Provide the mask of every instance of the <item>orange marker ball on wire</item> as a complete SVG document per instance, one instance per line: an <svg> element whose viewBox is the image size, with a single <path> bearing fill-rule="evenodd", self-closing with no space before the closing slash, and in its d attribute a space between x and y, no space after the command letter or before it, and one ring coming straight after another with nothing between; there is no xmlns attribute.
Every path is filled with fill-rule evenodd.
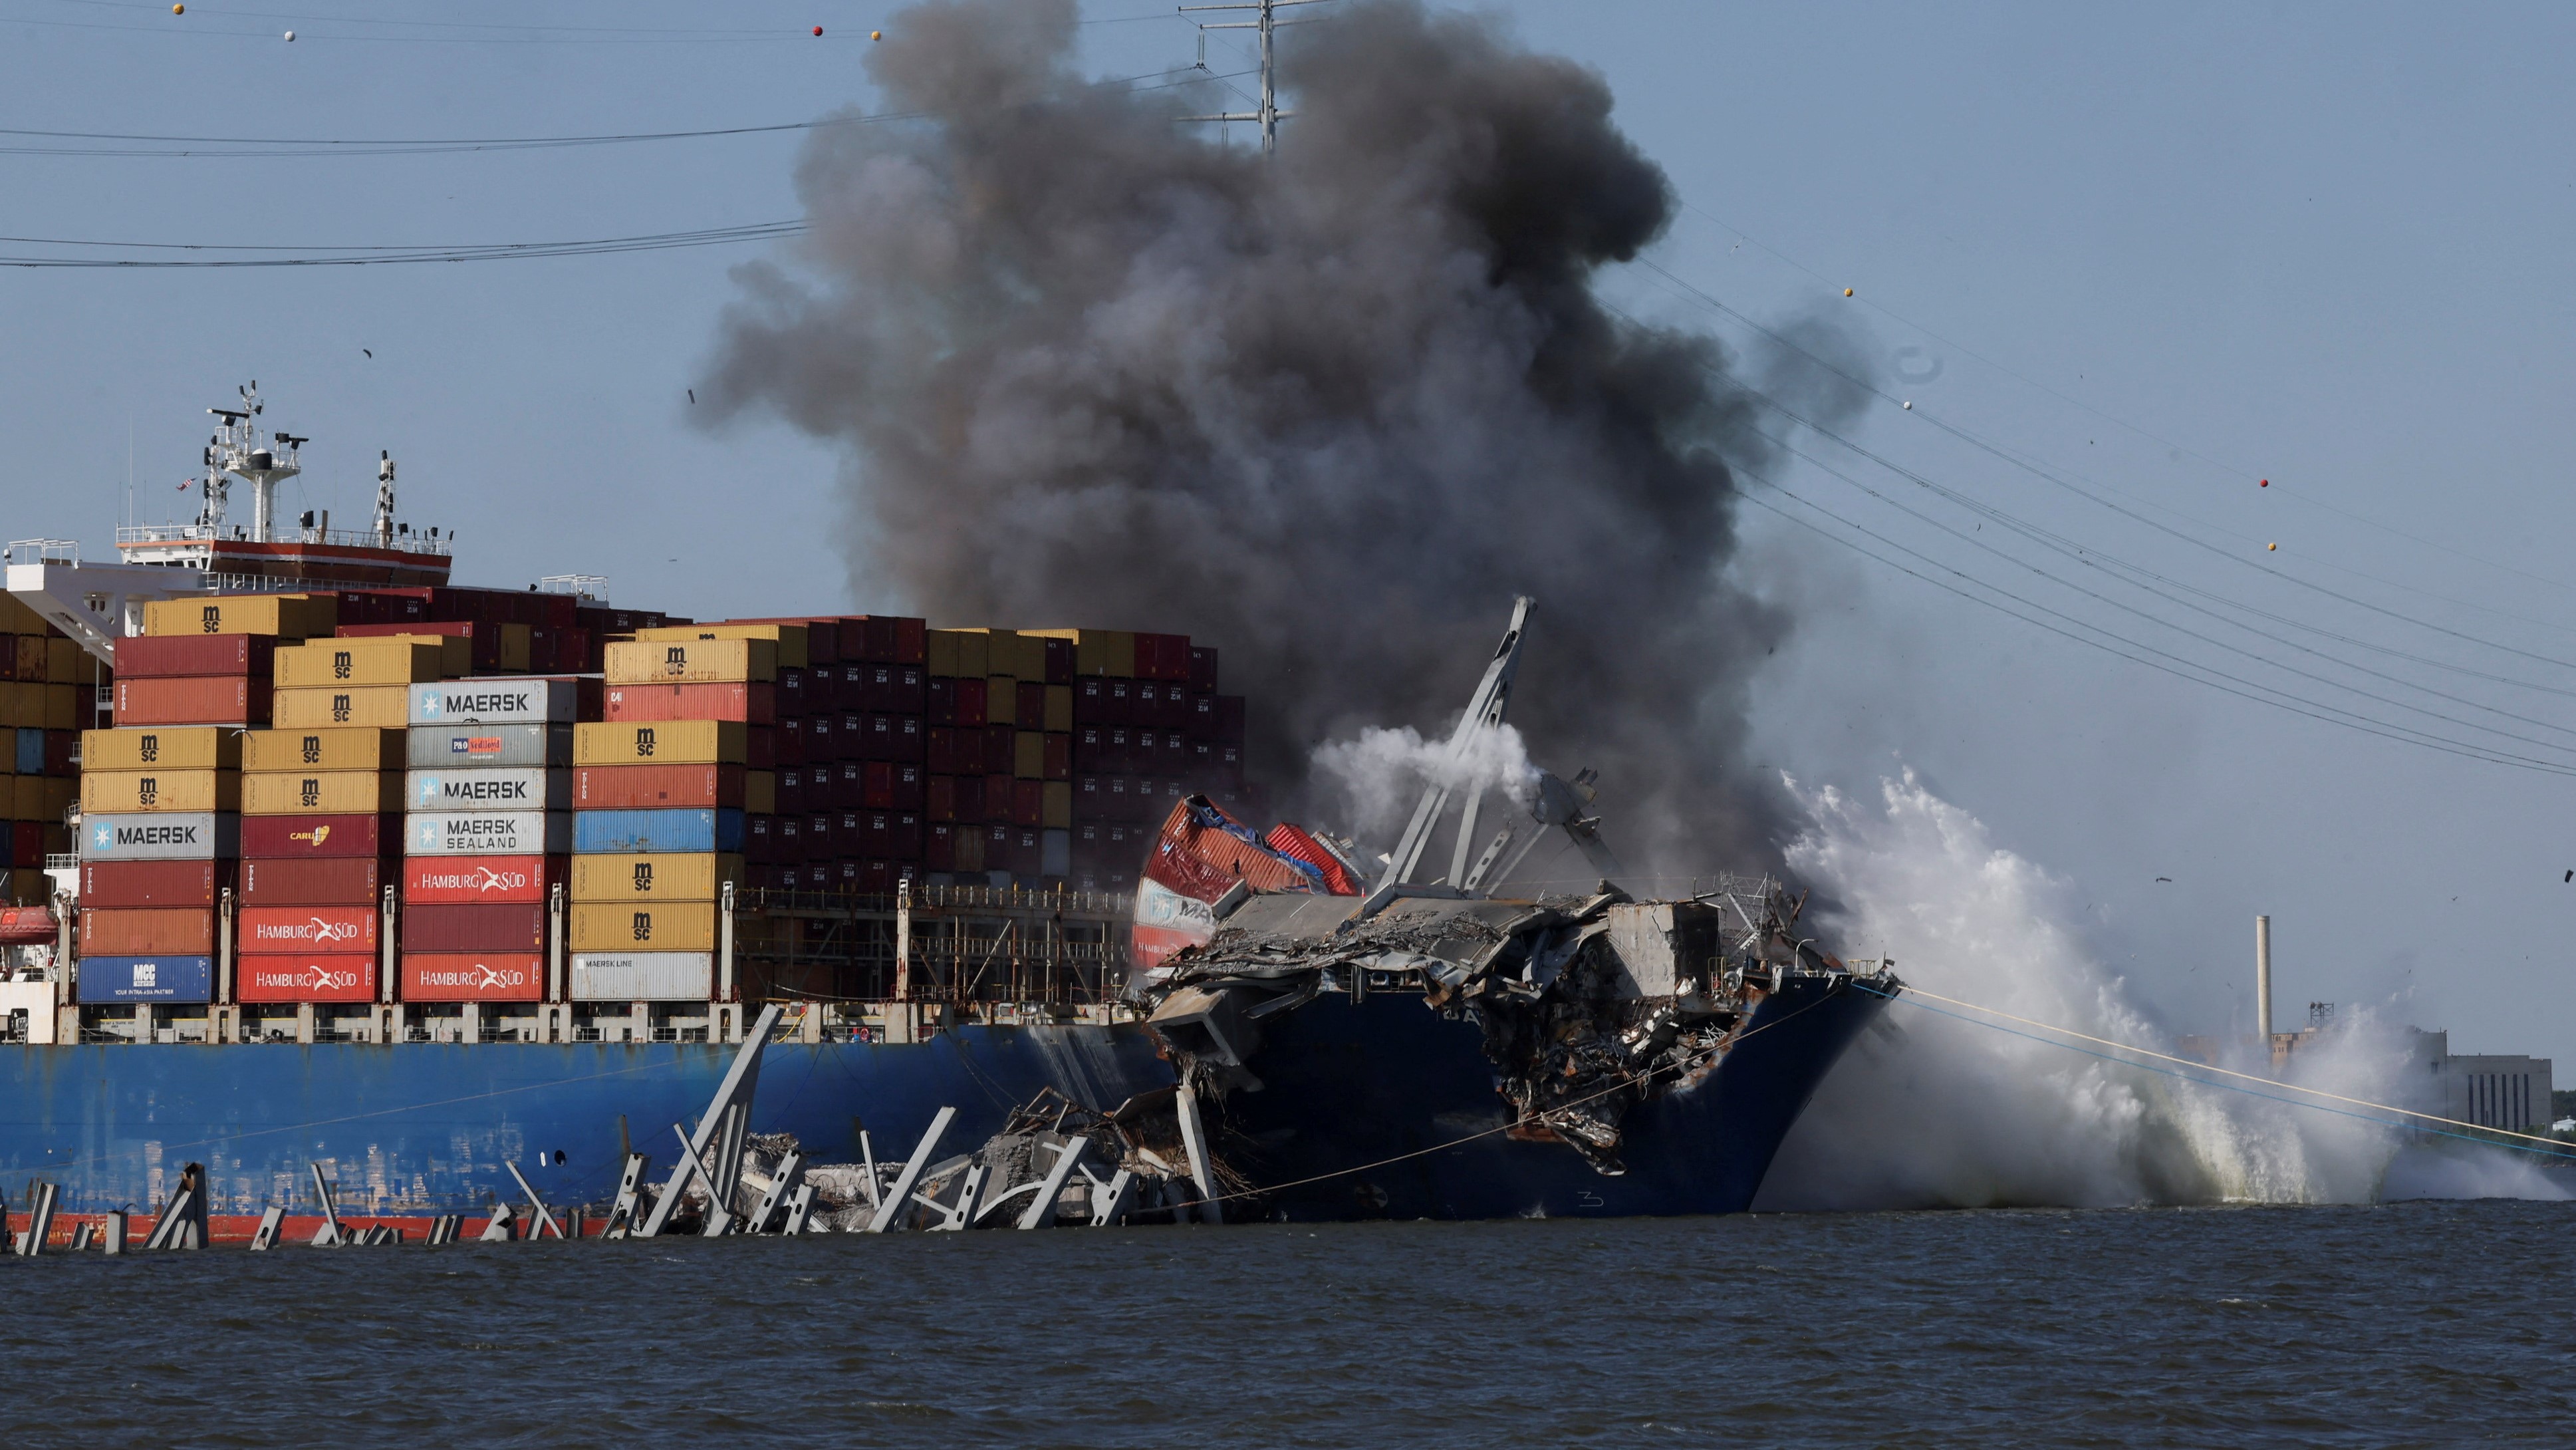
<svg viewBox="0 0 2576 1450"><path fill-rule="evenodd" d="M2268 488L2268 479L2263 479L2258 481L2258 487Z"/></svg>
<svg viewBox="0 0 2576 1450"><path fill-rule="evenodd" d="M824 33L823 27L819 26L813 27L812 32L813 36L820 38Z"/></svg>
<svg viewBox="0 0 2576 1450"><path fill-rule="evenodd" d="M881 41L882 35L882 31L870 31L870 38L872 42Z"/></svg>
<svg viewBox="0 0 2576 1450"><path fill-rule="evenodd" d="M2278 546L2276 542L2267 544L2267 552L2277 551Z"/></svg>
<svg viewBox="0 0 2576 1450"><path fill-rule="evenodd" d="M1854 289L1847 287L1842 294L1847 298L1854 296Z"/></svg>
<svg viewBox="0 0 2576 1450"><path fill-rule="evenodd" d="M185 7L184 3L179 3L171 5L173 15L183 15L185 11Z"/></svg>

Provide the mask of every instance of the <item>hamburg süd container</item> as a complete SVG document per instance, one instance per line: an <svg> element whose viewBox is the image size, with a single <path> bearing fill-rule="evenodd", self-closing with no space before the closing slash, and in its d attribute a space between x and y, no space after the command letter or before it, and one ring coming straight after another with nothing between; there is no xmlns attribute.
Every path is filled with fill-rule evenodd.
<svg viewBox="0 0 2576 1450"><path fill-rule="evenodd" d="M272 714L272 689L267 679L235 676L193 676L183 677L116 679L114 686L114 719L120 728L205 724L242 727L267 724Z"/></svg>
<svg viewBox="0 0 2576 1450"><path fill-rule="evenodd" d="M345 1003L374 1001L377 993L378 959L375 954L243 954L236 960L235 989L238 1000L248 1003L289 1002Z"/></svg>
<svg viewBox="0 0 2576 1450"><path fill-rule="evenodd" d="M404 774L399 771L355 770L244 774L241 778L241 811L246 815L371 814L399 811L403 808Z"/></svg>
<svg viewBox="0 0 2576 1450"><path fill-rule="evenodd" d="M174 861L230 858L241 855L242 817L231 813L201 812L176 815L150 814L86 816L81 827L81 853L85 861Z"/></svg>
<svg viewBox="0 0 2576 1450"><path fill-rule="evenodd" d="M411 811L461 811L565 810L574 804L569 771L540 767L496 767L447 770L416 769L410 773L403 804Z"/></svg>
<svg viewBox="0 0 2576 1450"><path fill-rule="evenodd" d="M353 727L319 727L310 729L250 731L238 734L240 767L247 773L271 773L293 771L401 771L406 765L406 737L402 730Z"/></svg>
<svg viewBox="0 0 2576 1450"><path fill-rule="evenodd" d="M520 676L466 679L415 685L408 689L408 723L415 726L473 724L479 725L568 723L577 719L580 683L570 678Z"/></svg>
<svg viewBox="0 0 2576 1450"><path fill-rule="evenodd" d="M349 813L302 816L263 816L243 818L239 836L240 854L258 859L302 859L322 857L383 857L400 854L403 816L390 814Z"/></svg>
<svg viewBox="0 0 2576 1450"><path fill-rule="evenodd" d="M551 885L563 877L565 858L529 855L457 857L429 856L407 858L402 870L402 898L407 908L428 905L482 903L542 903Z"/></svg>
<svg viewBox="0 0 2576 1450"><path fill-rule="evenodd" d="M542 953L406 952L400 959L400 994L406 1002L530 1002L542 1000L545 978Z"/></svg>
<svg viewBox="0 0 2576 1450"><path fill-rule="evenodd" d="M406 855L500 855L511 856L563 854L572 849L573 817L567 813L539 811L507 812L455 812L435 811L414 813L406 818L404 836Z"/></svg>
<svg viewBox="0 0 2576 1450"><path fill-rule="evenodd" d="M737 853L743 849L745 812L727 809L577 811L573 817L573 850L579 854L690 854Z"/></svg>
<svg viewBox="0 0 2576 1450"><path fill-rule="evenodd" d="M573 725L536 723L492 725L475 727L425 726L410 730L406 758L412 770L456 768L570 766L573 762Z"/></svg>
<svg viewBox="0 0 2576 1450"><path fill-rule="evenodd" d="M234 812L240 810L241 776L229 770L158 770L136 771L85 770L80 778L80 797L84 815L144 813Z"/></svg>
<svg viewBox="0 0 2576 1450"><path fill-rule="evenodd" d="M84 956L79 963L78 1001L84 1005L146 1002L205 1003L213 1000L214 958L209 954Z"/></svg>
<svg viewBox="0 0 2576 1450"><path fill-rule="evenodd" d="M573 1000L592 1001L708 1000L715 986L715 958L712 952L643 952L572 954L567 995Z"/></svg>
<svg viewBox="0 0 2576 1450"><path fill-rule="evenodd" d="M176 861L84 861L81 867L79 901L86 908L160 908L209 910L218 904L220 888L233 883L234 862L208 859Z"/></svg>
<svg viewBox="0 0 2576 1450"><path fill-rule="evenodd" d="M628 854L576 855L570 858L571 874L569 896L573 902L601 902L716 901L724 884L742 885L747 865L740 855L694 854Z"/></svg>
<svg viewBox="0 0 2576 1450"><path fill-rule="evenodd" d="M290 907L330 905L373 906L380 902L383 887L397 878L385 861L372 855L305 859L250 859L241 863L242 903L247 906Z"/></svg>
<svg viewBox="0 0 2576 1450"><path fill-rule="evenodd" d="M281 689L276 690L270 718L276 728L291 730L350 726L383 729L404 728L408 720L407 687L398 685L328 687Z"/></svg>
<svg viewBox="0 0 2576 1450"><path fill-rule="evenodd" d="M341 904L245 907L238 912L236 929L239 952L272 954L306 952L337 955L376 951L378 940L379 909L374 905Z"/></svg>

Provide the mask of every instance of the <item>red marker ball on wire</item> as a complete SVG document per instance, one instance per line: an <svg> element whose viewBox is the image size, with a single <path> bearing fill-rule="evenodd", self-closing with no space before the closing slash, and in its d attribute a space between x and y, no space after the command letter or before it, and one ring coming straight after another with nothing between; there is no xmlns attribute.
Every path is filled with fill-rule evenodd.
<svg viewBox="0 0 2576 1450"><path fill-rule="evenodd" d="M811 33L817 38L821 37L824 33L823 27L819 26L814 26Z"/></svg>

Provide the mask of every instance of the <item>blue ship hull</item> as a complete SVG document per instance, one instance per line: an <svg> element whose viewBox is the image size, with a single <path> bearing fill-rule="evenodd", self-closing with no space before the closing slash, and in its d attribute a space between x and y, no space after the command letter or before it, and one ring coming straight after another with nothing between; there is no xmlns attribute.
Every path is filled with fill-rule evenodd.
<svg viewBox="0 0 2576 1450"><path fill-rule="evenodd" d="M1885 1007L1887 998L1818 976L1799 976L1759 1006L1748 1031L1702 1081L1636 1106L1624 1119L1623 1175L1604 1176L1562 1143L1516 1139L1477 1022L1444 1018L1417 995L1371 994L1354 1007L1346 996L1330 992L1265 1024L1264 1044L1249 1063L1263 1088L1229 1093L1214 1111L1217 1155L1260 1185L1279 1185L1260 1200L1270 1216L1291 1220L1720 1214L1746 1211L1785 1136L1827 1070Z"/></svg>
<svg viewBox="0 0 2576 1450"><path fill-rule="evenodd" d="M66 1214L152 1209L167 1200L187 1162L208 1166L214 1215L256 1215L273 1203L293 1213L314 1212L308 1164L321 1163L345 1213L384 1217L483 1212L493 1200L519 1197L506 1165L514 1164L553 1203L606 1202L618 1184L620 1118L636 1151L651 1154L658 1179L678 1157L672 1124L695 1125L738 1049L700 1044L244 1044L240 1045L0 1046L0 1181L14 1205L31 1177L57 1182ZM1049 1087L1103 1108L1175 1080L1139 1026L966 1026L917 1045L772 1043L765 1051L753 1114L754 1132L792 1132L818 1161L857 1161L862 1125L880 1157L905 1157L940 1106L960 1109L942 1152L966 1151L1000 1128L1009 1109Z"/></svg>

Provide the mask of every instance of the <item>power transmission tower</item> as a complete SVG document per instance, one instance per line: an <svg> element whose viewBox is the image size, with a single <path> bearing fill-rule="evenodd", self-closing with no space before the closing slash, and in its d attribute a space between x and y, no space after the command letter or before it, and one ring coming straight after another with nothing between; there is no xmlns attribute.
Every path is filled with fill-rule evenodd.
<svg viewBox="0 0 2576 1450"><path fill-rule="evenodd" d="M1249 3L1186 5L1176 7L1183 12L1226 11L1257 11L1256 19L1240 22L1199 22L1201 31L1220 29L1256 29L1259 34L1259 108L1256 112L1224 113L1181 118L1193 122L1258 122L1265 156L1276 154L1276 122L1284 115L1294 114L1278 111L1275 101L1273 35L1277 22L1274 12L1291 6L1322 3L1326 0L1253 0Z"/></svg>

